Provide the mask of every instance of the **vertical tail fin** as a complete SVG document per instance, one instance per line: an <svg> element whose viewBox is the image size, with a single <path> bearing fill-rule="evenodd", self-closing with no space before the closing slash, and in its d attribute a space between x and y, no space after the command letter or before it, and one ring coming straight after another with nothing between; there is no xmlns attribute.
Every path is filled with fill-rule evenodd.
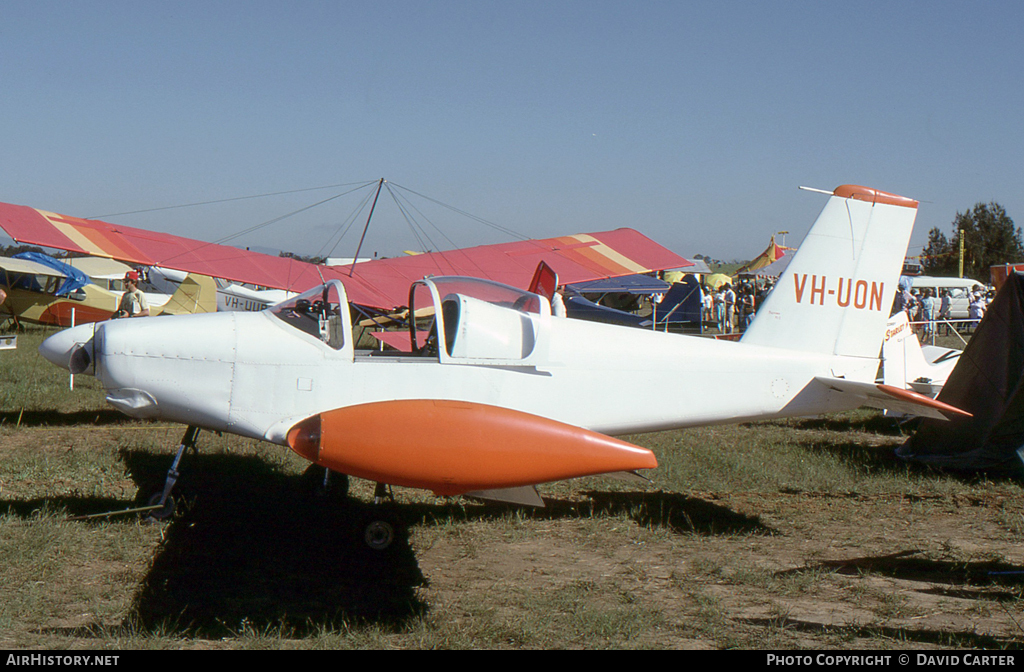
<svg viewBox="0 0 1024 672"><path fill-rule="evenodd" d="M538 264L528 289L530 292L544 296L550 300L553 298L558 284L558 278L557 274L548 264L541 260Z"/></svg>
<svg viewBox="0 0 1024 672"><path fill-rule="evenodd" d="M886 327L882 349L883 384L903 389L909 389L934 398L942 388L959 359L961 351L942 347L930 346L922 347L918 338L911 328L906 313L901 310L891 317Z"/></svg>
<svg viewBox="0 0 1024 672"><path fill-rule="evenodd" d="M217 308L216 295L216 284L213 278L208 276L189 273L162 309L161 314L167 314L174 315L209 312L216 312Z"/></svg>
<svg viewBox="0 0 1024 672"><path fill-rule="evenodd" d="M844 184L835 190L794 257L741 340L745 343L812 352L877 359L917 211L918 201L863 187Z"/></svg>
<svg viewBox="0 0 1024 672"><path fill-rule="evenodd" d="M883 384L902 389L908 389L908 382L915 380L919 372L924 370L926 364L917 338L910 326L906 313L898 310L887 322L882 349L883 371Z"/></svg>

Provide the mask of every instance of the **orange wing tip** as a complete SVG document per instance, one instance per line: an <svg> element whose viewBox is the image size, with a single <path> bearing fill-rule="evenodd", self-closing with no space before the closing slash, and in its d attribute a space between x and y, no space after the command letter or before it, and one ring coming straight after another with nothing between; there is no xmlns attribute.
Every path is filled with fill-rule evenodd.
<svg viewBox="0 0 1024 672"><path fill-rule="evenodd" d="M321 417L317 415L303 421L292 428L287 435L287 441L290 448L299 455L306 459L314 462L318 461L321 430Z"/></svg>
<svg viewBox="0 0 1024 672"><path fill-rule="evenodd" d="M917 209L919 203L915 200L897 195L857 185L843 185L835 188L834 195L839 197L865 201L876 203L881 203Z"/></svg>
<svg viewBox="0 0 1024 672"><path fill-rule="evenodd" d="M365 404L329 411L297 424L288 434L288 445L302 457L345 474L394 485L427 489L441 495L455 495L473 491L504 489L606 473L657 468L657 460L650 450L589 430L523 412L471 402L439 400L402 400Z"/></svg>
<svg viewBox="0 0 1024 672"><path fill-rule="evenodd" d="M943 412L966 417L974 417L971 413L962 410L953 406L912 391L884 384L878 384L877 388L889 395L898 399L931 407Z"/></svg>

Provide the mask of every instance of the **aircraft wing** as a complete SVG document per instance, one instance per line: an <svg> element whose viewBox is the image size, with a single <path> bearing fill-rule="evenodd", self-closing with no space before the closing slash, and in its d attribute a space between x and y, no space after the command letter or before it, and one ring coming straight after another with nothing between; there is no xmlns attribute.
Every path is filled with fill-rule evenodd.
<svg viewBox="0 0 1024 672"><path fill-rule="evenodd" d="M24 206L0 203L0 227L17 242L116 259L137 265L158 266L291 291L303 291L333 277L342 280L351 302L386 310L408 303L409 284L428 275L462 275L489 279L522 288L527 288L540 261L547 263L565 284L695 265L634 230L623 228L612 231L491 245L364 262L352 266L329 267L156 232L99 221L71 217Z"/></svg>
<svg viewBox="0 0 1024 672"><path fill-rule="evenodd" d="M19 205L0 204L0 228L18 242L114 259L136 265L152 266L156 265L241 282L248 282L297 291L314 286L321 281L315 266L292 259L251 252L228 246L207 243L177 236L103 222L67 216Z"/></svg>
<svg viewBox="0 0 1024 672"><path fill-rule="evenodd" d="M7 271L13 273L49 276L63 278L66 274L42 264L25 259L19 259L8 257L0 257L0 270Z"/></svg>
<svg viewBox="0 0 1024 672"><path fill-rule="evenodd" d="M913 391L883 384L859 382L845 379L825 377L818 377L814 379L835 391L860 397L860 405L912 415L947 420L949 415L971 417L970 413Z"/></svg>

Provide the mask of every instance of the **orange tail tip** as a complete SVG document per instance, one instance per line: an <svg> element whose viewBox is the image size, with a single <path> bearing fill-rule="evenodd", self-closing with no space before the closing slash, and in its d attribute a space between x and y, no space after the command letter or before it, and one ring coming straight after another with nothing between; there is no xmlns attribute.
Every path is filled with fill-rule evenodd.
<svg viewBox="0 0 1024 672"><path fill-rule="evenodd" d="M899 388L884 384L877 384L878 389L895 398L930 407L949 414L958 415L962 417L973 417L973 414L953 406L910 390Z"/></svg>
<svg viewBox="0 0 1024 672"><path fill-rule="evenodd" d="M345 474L396 485L428 489L442 495L455 495L473 491L511 488L598 474L656 468L657 460L650 450L599 433L527 413L478 403L441 400L403 400L364 404L325 412L299 423L287 434L290 447L302 457Z"/></svg>
<svg viewBox="0 0 1024 672"><path fill-rule="evenodd" d="M833 192L835 196L857 200L868 201L875 203L881 203L917 209L919 203L916 200L890 193L870 188L857 185L843 185L836 188Z"/></svg>

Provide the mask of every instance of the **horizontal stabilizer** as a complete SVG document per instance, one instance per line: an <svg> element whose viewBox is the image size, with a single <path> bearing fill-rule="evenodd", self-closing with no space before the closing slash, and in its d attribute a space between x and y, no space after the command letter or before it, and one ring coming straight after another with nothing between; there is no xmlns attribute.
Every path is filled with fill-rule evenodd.
<svg viewBox="0 0 1024 672"><path fill-rule="evenodd" d="M498 489L475 491L465 493L466 496L490 501L495 501L529 506L544 507L545 505L535 486L523 486L515 488Z"/></svg>
<svg viewBox="0 0 1024 672"><path fill-rule="evenodd" d="M621 471L619 472L613 472L599 475L602 477L611 479L623 482L641 485L650 485L652 480L635 471Z"/></svg>
<svg viewBox="0 0 1024 672"><path fill-rule="evenodd" d="M915 392L883 384L861 382L838 378L816 377L815 380L827 386L833 391L855 396L860 398L860 405L912 415L947 420L949 415L971 417L970 413Z"/></svg>

